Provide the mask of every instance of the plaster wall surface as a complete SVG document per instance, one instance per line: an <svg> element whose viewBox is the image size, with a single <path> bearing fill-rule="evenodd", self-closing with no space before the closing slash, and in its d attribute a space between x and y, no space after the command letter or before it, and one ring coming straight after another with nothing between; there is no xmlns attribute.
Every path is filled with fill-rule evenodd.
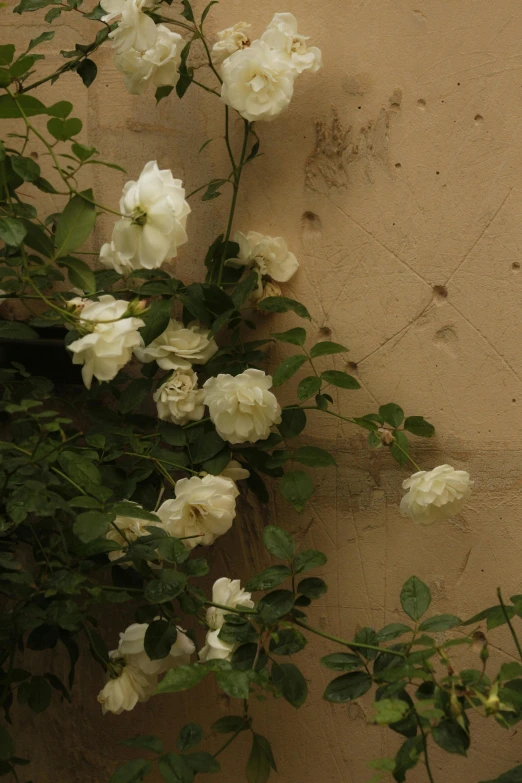
<svg viewBox="0 0 522 783"><path fill-rule="evenodd" d="M311 339L329 337L350 347L349 359L363 389L339 394L339 411L357 416L393 399L410 414L423 414L437 426L436 439L415 444L415 459L428 468L445 461L474 474L474 496L456 520L421 529L399 516L400 484L405 475L383 452L369 452L362 436L334 418L311 421L309 442L325 445L337 456L338 468L313 475L319 490L301 517L279 501L264 511L245 500L236 525L212 550L212 576L249 574L267 563L259 545L260 531L270 518L295 534L303 546L321 548L330 558L323 572L330 590L313 611L316 624L346 638L363 625L381 626L399 618L399 587L413 573L428 583L434 595L433 610L467 617L494 602L499 583L507 596L521 591L522 259L521 187L522 183L522 5L516 0L289 0L283 8L272 1L224 0L213 11L207 29L215 31L245 18L259 35L275 11L291 10L325 55L323 71L299 79L291 108L275 122L258 126L264 156L247 169L235 227L284 236L302 266L284 292L306 303L312 314ZM220 141L197 153L202 142L223 132L218 100L192 88L181 102L172 97L155 108L152 94L139 98L128 95L107 47L96 56L100 76L88 92L74 74L42 89L43 100L71 99L84 123L84 140L126 168L132 179L151 158L184 180L188 191L228 170ZM37 783L103 783L126 753L116 741L137 733L159 733L172 748L178 728L190 718L206 725L238 708L208 684L188 696L158 697L127 715L101 717L95 698L102 682L96 665L81 669L73 705L56 706L44 716L19 715L17 726L26 754L39 759L30 769ZM318 666L318 657L334 647L314 638L300 658L310 683L310 700L297 712L280 700L252 706L259 731L273 738L281 783L365 783L371 777L367 761L394 753L398 739L366 724L369 704L332 706L320 699L330 673ZM490 723L477 728L468 760L432 751L436 783L472 783L494 777L522 760L521 736ZM226 206L223 198L204 205L195 199L189 225L190 239L176 264L176 274L187 281L199 277L205 249L222 228ZM61 62L59 50L90 36L97 26L70 12L47 47L49 69ZM41 14L11 15L9 6L0 10L0 39L24 44L43 30ZM89 180L102 203L116 205L126 175L92 166ZM223 771L215 783L241 783L248 749L243 739L223 759ZM494 658L512 660L513 649L508 635L497 631L492 639ZM108 238L111 220L98 227L94 248ZM117 611L110 620L115 642L123 620ZM344 358L330 357L324 366L344 370ZM419 767L411 783L423 783L426 773ZM47 664L59 673L66 663L49 659ZM218 747L219 738L209 738L209 748ZM272 349L274 366L283 355Z"/></svg>

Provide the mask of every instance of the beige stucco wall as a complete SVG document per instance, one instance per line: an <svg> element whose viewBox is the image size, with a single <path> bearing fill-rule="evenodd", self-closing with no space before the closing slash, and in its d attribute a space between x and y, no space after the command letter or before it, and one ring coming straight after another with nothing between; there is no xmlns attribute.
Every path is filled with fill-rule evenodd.
<svg viewBox="0 0 522 783"><path fill-rule="evenodd" d="M459 519L422 530L400 517L397 509L403 472L384 454L369 453L361 435L333 419L314 422L309 437L335 451L339 468L316 475L318 493L300 518L281 503L270 514L308 546L322 548L330 558L324 574L331 588L314 612L316 622L333 633L348 636L360 625L380 626L397 618L399 586L414 572L434 590L434 609L468 616L492 602L499 583L507 596L521 591L521 514L522 300L520 195L522 183L522 9L519 0L294 0L285 3L224 0L215 10L207 27L218 30L242 18L252 21L258 34L276 10L291 10L324 53L324 70L299 80L291 109L274 123L258 127L265 155L247 171L236 227L283 235L302 263L286 292L307 303L313 317L311 336L317 339L328 327L333 339L347 345L363 390L339 396L341 412L360 415L393 398L411 414L424 414L438 427L435 441L416 445L415 456L427 468L446 461L471 471L476 484L473 498ZM155 109L153 97L129 97L106 49L96 57L101 75L88 92L74 75L43 91L46 97L73 99L86 125L86 140L136 175L150 158L184 178L189 190L226 170L218 141L197 156L201 142L222 132L213 98L193 89L180 104L174 97ZM28 754L41 759L31 771L37 783L102 783L123 753L114 747L116 740L138 732L159 733L172 748L178 727L188 719L200 719L204 726L235 707L208 685L189 696L158 697L126 716L101 718L95 699L102 672L94 665L80 671L74 703L37 718L24 712L17 727ZM329 677L316 660L333 646L313 640L300 659L310 680L310 701L297 713L283 701L252 705L259 731L272 737L283 783L366 783L368 760L394 752L396 737L365 725L366 705L332 707L319 698ZM436 783L470 783L492 777L522 759L520 736L489 724L476 733L469 761L433 752ZM237 526L212 550L213 575L248 573L263 563L258 532L269 514L245 505ZM196 278L204 250L222 225L225 203L194 204L188 243L176 268L180 277ZM40 15L15 16L0 10L0 38L26 41L42 29ZM115 204L125 177L96 168L92 182L102 202ZM241 782L248 747L241 742L223 758L224 771L215 783ZM57 53L79 39L80 16L68 14L48 52ZM509 637L496 632L491 644L512 653ZM123 619L115 613L112 621L114 641ZM425 781L422 768L411 781ZM344 367L338 357L327 366ZM47 661L59 671L62 661Z"/></svg>

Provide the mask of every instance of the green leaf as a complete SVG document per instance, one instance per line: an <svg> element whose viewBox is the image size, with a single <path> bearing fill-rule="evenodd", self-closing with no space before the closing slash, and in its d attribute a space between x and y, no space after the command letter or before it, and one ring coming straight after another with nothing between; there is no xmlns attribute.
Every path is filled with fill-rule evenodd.
<svg viewBox="0 0 522 783"><path fill-rule="evenodd" d="M336 464L335 460L329 452L319 447L305 446L297 449L293 454L293 459L301 463L310 467L328 467Z"/></svg>
<svg viewBox="0 0 522 783"><path fill-rule="evenodd" d="M410 445L406 436L403 431L398 430L394 432L394 441L390 447L390 452L393 458L401 465L407 464L409 460L408 456L410 452Z"/></svg>
<svg viewBox="0 0 522 783"><path fill-rule="evenodd" d="M152 770L152 765L150 762L143 759L135 759L120 766L110 778L109 783L141 783L146 775Z"/></svg>
<svg viewBox="0 0 522 783"><path fill-rule="evenodd" d="M282 333L272 333L272 337L279 341L292 344L299 346L303 346L306 340L306 330L300 327L296 327Z"/></svg>
<svg viewBox="0 0 522 783"><path fill-rule="evenodd" d="M406 740L397 753L395 759L395 768L393 774L394 779L399 783L404 783L407 771L414 768L418 762L423 752L423 741L422 736L416 736Z"/></svg>
<svg viewBox="0 0 522 783"><path fill-rule="evenodd" d="M203 737L202 727L194 723L190 723L183 726L180 731L178 736L176 745L179 751L184 752L197 746L201 741Z"/></svg>
<svg viewBox="0 0 522 783"><path fill-rule="evenodd" d="M373 703L377 714L372 717L371 722L381 726L386 726L403 720L410 709L410 705L399 699L389 699L385 698Z"/></svg>
<svg viewBox="0 0 522 783"><path fill-rule="evenodd" d="M506 616L510 619L515 615L516 607L512 606L505 606L503 610L501 604L484 610L463 623L464 626L475 624L485 619L487 623L487 629L492 630L507 623Z"/></svg>
<svg viewBox="0 0 522 783"><path fill-rule="evenodd" d="M450 720L443 720L436 726L432 728L432 735L433 739L437 745L447 752L466 756L470 744L470 740L468 735L461 726L454 721Z"/></svg>
<svg viewBox="0 0 522 783"><path fill-rule="evenodd" d="M84 86L88 88L93 82L96 78L97 74L97 67L94 61L87 58L82 60L76 69L77 72L80 76L83 82Z"/></svg>
<svg viewBox="0 0 522 783"><path fill-rule="evenodd" d="M185 588L187 581L187 576L179 571L175 571L163 569L159 572L159 577L150 581L145 588L145 598L151 603L163 603L171 600L179 595Z"/></svg>
<svg viewBox="0 0 522 783"><path fill-rule="evenodd" d="M277 586L286 580L292 573L288 567L283 565L275 565L268 568L250 579L247 583L245 589L248 591L265 590L269 590Z"/></svg>
<svg viewBox="0 0 522 783"><path fill-rule="evenodd" d="M434 632L443 631L461 625L462 621L456 616L449 614L443 614L429 618L421 623L419 627L419 631Z"/></svg>
<svg viewBox="0 0 522 783"><path fill-rule="evenodd" d="M258 276L256 272L250 272L247 276L243 278L235 288L231 295L233 301L236 308L240 308L245 303L252 292L257 286L258 280Z"/></svg>
<svg viewBox="0 0 522 783"><path fill-rule="evenodd" d="M324 580L316 577L307 577L299 582L298 587L298 592L303 595L311 599L317 599L326 593L328 588Z"/></svg>
<svg viewBox="0 0 522 783"><path fill-rule="evenodd" d="M246 768L246 775L248 783L265 783L269 779L271 768L277 772L269 741L257 733L253 732L252 737L252 745Z"/></svg>
<svg viewBox="0 0 522 783"><path fill-rule="evenodd" d="M94 155L98 151L93 147L88 147L84 145L77 142L74 142L71 146L71 150L76 157L82 162L84 162Z"/></svg>
<svg viewBox="0 0 522 783"><path fill-rule="evenodd" d="M34 182L40 177L40 167L31 157L13 156L11 159L11 164L14 171L26 182Z"/></svg>
<svg viewBox="0 0 522 783"><path fill-rule="evenodd" d="M211 727L211 730L215 732L224 734L233 733L241 729L246 730L247 726L243 717L239 716L224 716L216 721Z"/></svg>
<svg viewBox="0 0 522 783"><path fill-rule="evenodd" d="M160 738L154 735L140 735L135 737L126 739L120 741L119 744L134 748L150 750L151 751L158 754L163 752L163 744Z"/></svg>
<svg viewBox="0 0 522 783"><path fill-rule="evenodd" d="M212 6L218 3L218 0L211 0L205 8L202 14L201 18L200 25L202 25L211 9Z"/></svg>
<svg viewBox="0 0 522 783"><path fill-rule="evenodd" d="M183 10L181 14L184 18L191 22L195 22L195 20L191 5L189 0L182 0Z"/></svg>
<svg viewBox="0 0 522 783"><path fill-rule="evenodd" d="M342 675L329 683L324 692L323 697L327 701L335 703L344 703L358 698L368 692L372 685L372 680L370 675L365 672L356 671Z"/></svg>
<svg viewBox="0 0 522 783"><path fill-rule="evenodd" d="M186 762L195 773L216 773L220 771L220 763L209 752L199 751L184 756Z"/></svg>
<svg viewBox="0 0 522 783"><path fill-rule="evenodd" d="M300 408L295 408L291 409L282 409L282 420L278 427L278 429L284 439L292 439L301 433L305 428L307 419L305 411Z"/></svg>
<svg viewBox="0 0 522 783"><path fill-rule="evenodd" d="M291 655L300 651L307 645L307 639L297 628L291 627L289 628L281 628L274 632L270 641L270 652L275 655L280 655L282 656Z"/></svg>
<svg viewBox="0 0 522 783"><path fill-rule="evenodd" d="M51 686L45 677L38 676L33 676L30 681L21 684L19 690L18 697L20 701L27 704L34 713L40 713L46 710L51 702L52 694Z"/></svg>
<svg viewBox="0 0 522 783"><path fill-rule="evenodd" d="M37 99L29 95L21 95L17 96L16 101L9 95L2 95L0 98L0 118L5 119L18 119L23 118L23 114L27 117L48 113L46 107Z"/></svg>
<svg viewBox="0 0 522 783"><path fill-rule="evenodd" d="M163 333L168 327L171 315L172 307L172 302L169 298L151 301L149 310L140 317L145 322L145 326L141 328L140 332L146 346Z"/></svg>
<svg viewBox="0 0 522 783"><path fill-rule="evenodd" d="M321 373L321 379L326 382L340 388L355 390L360 388L360 383L352 376L342 371L328 370Z"/></svg>
<svg viewBox="0 0 522 783"><path fill-rule="evenodd" d="M191 783L194 779L194 773L183 757L173 752L170 752L160 757L158 761L158 769L165 783Z"/></svg>
<svg viewBox="0 0 522 783"><path fill-rule="evenodd" d="M435 432L435 427L427 421L421 416L412 416L406 418L404 422L404 429L417 436L424 437L432 437Z"/></svg>
<svg viewBox="0 0 522 783"><path fill-rule="evenodd" d="M277 297L267 297L257 304L258 308L269 312L282 313L290 311L294 312L299 316L311 320L311 316L305 306L298 302L289 298L276 296Z"/></svg>
<svg viewBox="0 0 522 783"><path fill-rule="evenodd" d="M297 395L300 400L305 400L315 395L320 391L321 385L321 379L316 376L309 376L300 381L297 390Z"/></svg>
<svg viewBox="0 0 522 783"><path fill-rule="evenodd" d="M350 653L338 652L340 653L334 653L324 656L320 659L320 663L327 668L338 671L350 672L356 669L360 669L362 665L361 657Z"/></svg>
<svg viewBox="0 0 522 783"><path fill-rule="evenodd" d="M308 690L306 682L300 670L294 664L286 663L281 664L273 663L271 671L271 678L274 685L288 702L297 709L301 707L306 700L308 694Z"/></svg>
<svg viewBox="0 0 522 783"><path fill-rule="evenodd" d="M415 623L422 617L429 607L431 602L431 594L429 588L420 580L416 576L412 576L404 585L401 591L400 598L402 609Z"/></svg>
<svg viewBox="0 0 522 783"><path fill-rule="evenodd" d="M247 672L236 670L225 670L216 672L216 680L219 687L226 693L233 698L248 699L249 693L249 678Z"/></svg>
<svg viewBox="0 0 522 783"><path fill-rule="evenodd" d="M522 666L517 662L511 662L505 663L500 667L498 678L501 681L505 681L521 677L522 675Z"/></svg>
<svg viewBox="0 0 522 783"><path fill-rule="evenodd" d="M482 783L522 783L522 765L518 765L518 766L502 774L497 778L493 780L486 781L482 781Z"/></svg>
<svg viewBox="0 0 522 783"><path fill-rule="evenodd" d="M257 606L258 616L261 621L268 625L272 624L279 619L290 612L293 608L294 604L294 596L292 592L288 590L275 590L262 597Z"/></svg>
<svg viewBox="0 0 522 783"><path fill-rule="evenodd" d="M38 333L28 325L24 323L16 321L0 321L0 338L5 339L23 340L28 339L34 339L38 338Z"/></svg>
<svg viewBox="0 0 522 783"><path fill-rule="evenodd" d="M263 539L264 545L269 553L280 559L289 561L293 558L295 551L295 543L291 537L287 532L276 526L268 525L263 529Z"/></svg>
<svg viewBox="0 0 522 783"><path fill-rule="evenodd" d="M386 423L387 423L394 427L399 427L402 423L404 419L404 413L401 407L393 403L389 403L379 407L379 413Z"/></svg>
<svg viewBox="0 0 522 783"><path fill-rule="evenodd" d="M53 137L59 141L66 141L81 132L83 123L77 118L64 119L53 117L47 122L47 130Z"/></svg>
<svg viewBox="0 0 522 783"><path fill-rule="evenodd" d="M21 221L11 218L0 218L0 240L4 241L6 245L13 246L19 246L22 244L27 232L26 229Z"/></svg>
<svg viewBox="0 0 522 783"><path fill-rule="evenodd" d="M51 116L60 118L64 119L70 114L73 109L73 105L71 102L63 100L65 101L59 101L51 106L47 108L47 114Z"/></svg>
<svg viewBox="0 0 522 783"><path fill-rule="evenodd" d="M55 244L57 257L63 256L83 245L93 230L96 218L96 209L93 200L93 191L89 189L73 197L58 218L56 226Z"/></svg>
<svg viewBox="0 0 522 783"><path fill-rule="evenodd" d="M398 623L393 623L383 627L379 632L378 630L377 635L379 642L389 641L399 637L406 633L411 633L412 629L404 624Z"/></svg>
<svg viewBox="0 0 522 783"><path fill-rule="evenodd" d="M138 408L147 397L151 390L151 380L147 378L141 378L130 381L120 396L118 405L120 413L125 415ZM175 461L175 455L172 454L173 461Z"/></svg>
<svg viewBox="0 0 522 783"><path fill-rule="evenodd" d="M278 387L292 377L307 360L305 355L297 354L299 355L294 355L287 358L278 366L273 374L273 386Z"/></svg>
<svg viewBox="0 0 522 783"><path fill-rule="evenodd" d="M305 550L298 554L297 554L293 562L293 569L296 574L302 573L302 572L325 565L327 561L327 557L322 552L315 550Z"/></svg>
<svg viewBox="0 0 522 783"><path fill-rule="evenodd" d="M297 470L285 473L281 479L279 487L283 497L291 503L295 510L299 513L303 510L307 502L314 491L314 485L309 475L303 471Z"/></svg>
<svg viewBox="0 0 522 783"><path fill-rule="evenodd" d="M12 757L14 752L14 748L13 741L8 731L4 725L0 725L0 761L8 761Z"/></svg>
<svg viewBox="0 0 522 783"><path fill-rule="evenodd" d="M58 8L54 7L55 8L52 8L45 14L44 19L47 23L51 23L57 18L59 18L62 12L62 8Z"/></svg>
<svg viewBox="0 0 522 783"><path fill-rule="evenodd" d="M5 66L9 65L12 61L14 57L15 51L15 46L12 44L8 44L0 46L0 65Z"/></svg>
<svg viewBox="0 0 522 783"><path fill-rule="evenodd" d="M73 532L83 543L87 543L96 539L104 535L107 531L111 522L114 518L114 514L109 514L94 510L90 510L78 515L73 525Z"/></svg>
<svg viewBox="0 0 522 783"><path fill-rule="evenodd" d="M43 43L52 40L55 34L55 31L47 31L49 32L44 32L39 35L35 38L30 41L27 51L30 51L41 43Z"/></svg>
<svg viewBox="0 0 522 783"><path fill-rule="evenodd" d="M79 288L87 294L92 293L96 290L96 280L93 272L85 262L70 256L66 256L58 261L58 266L62 266L67 268L69 279L72 285Z"/></svg>
<svg viewBox="0 0 522 783"><path fill-rule="evenodd" d="M146 653L151 660L158 660L163 659L169 655L171 647L175 642L177 638L177 629L175 625L170 623L165 620L154 620L147 628L144 639L144 648Z"/></svg>
<svg viewBox="0 0 522 783"><path fill-rule="evenodd" d="M349 351L346 347L336 343L328 341L324 341L316 344L311 348L310 352L310 356L312 359L320 356L334 354Z"/></svg>
<svg viewBox="0 0 522 783"><path fill-rule="evenodd" d="M173 669L169 669L157 687L155 693L157 694L183 691L196 686L207 675L207 670L199 664L194 664L190 665L183 665Z"/></svg>

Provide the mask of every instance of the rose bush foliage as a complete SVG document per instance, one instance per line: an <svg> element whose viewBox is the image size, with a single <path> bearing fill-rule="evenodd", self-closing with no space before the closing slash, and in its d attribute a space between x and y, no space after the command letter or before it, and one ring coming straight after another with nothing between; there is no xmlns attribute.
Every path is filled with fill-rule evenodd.
<svg viewBox="0 0 522 783"><path fill-rule="evenodd" d="M107 0L86 10L79 0L62 5L52 0L20 0L15 13L44 9L47 24L74 10L100 25L94 41L63 52L64 63L51 73L44 71L45 56L34 52L55 34L47 28L21 53L10 44L0 46L0 118L17 127L0 144L0 283L3 299L15 299L28 315L20 320L0 319L0 339L11 345L36 340L49 329L61 328L69 362L80 366L84 386L69 386L29 372L20 362L1 367L3 432L1 442L0 591L3 595L0 698L6 721L0 728L0 774L23 779L26 760L17 755L9 726L12 708L43 712L55 698L73 699L82 639L101 668L99 700L102 712L118 715L155 696L189 690L208 677L239 706L211 726L227 739L214 753L198 750L204 730L194 722L181 728L175 749L166 751L158 736L138 737L124 743L142 754L115 770L111 783L139 782L155 768L167 783L191 783L195 776L220 770L219 757L242 732L249 732L252 745L245 772L248 783L264 783L277 768L269 739L258 733L248 710L249 699L280 696L298 710L307 699L308 685L296 661L312 633L330 640L333 649L319 663L335 673L323 696L334 705L357 699L375 687L374 722L405 737L396 756L374 762L375 780L389 773L399 783L422 760L430 780L429 744L464 755L470 743L469 712L471 708L509 728L522 719L522 665L506 663L494 677L486 672L489 640L475 626L485 621L489 629L508 623L521 660L522 652L511 620L522 615L522 596L514 596L466 621L472 632L446 636L462 622L454 615L425 616L431 600L427 585L413 576L401 590L402 609L411 622L359 630L354 639L342 640L313 625L309 608L328 591L326 582L315 573L327 564L323 552L299 549L286 530L267 524L262 541L273 562L242 585L235 574L219 575L210 589L207 547L246 521L241 495L265 504L274 490L299 513L314 493L313 471L336 465L333 454L305 441L308 416L336 416L366 431L370 448L386 448L402 468L411 461L417 472L404 482L403 512L419 523L438 522L459 512L470 493L470 475L446 465L422 472L410 453L410 437L432 437L433 425L391 402L362 417L344 417L335 410L333 390L351 395L360 386L342 365L346 347L330 340L312 341L303 324L311 319L305 305L285 295L285 285L299 269L298 258L282 236L261 235L255 226L236 226L235 213L243 169L259 157L263 121L274 121L322 64L321 52L300 33L294 15L278 12L257 39L245 21L208 36L209 5L197 16L189 1ZM104 44L111 46L126 89L139 95L152 87L158 101L201 88L225 115L225 145L231 171L186 193L185 183L155 161L141 161L139 178L126 181L119 205L101 205L92 190L79 190L78 175L94 164L121 170L83 142L82 125L69 102L42 103L37 88L75 71L87 87L96 79L95 51ZM227 225L205 254L206 279L187 284L164 269L191 240L190 198L212 201L227 192L231 198ZM59 650L70 657L70 671L66 682L42 669L25 670L25 650ZM135 619L115 637L104 624L103 606L126 606ZM115 217L112 232L98 250L89 243L98 215L105 212ZM454 644L467 645L478 666L457 672L449 657ZM295 401L284 404L280 388L299 372ZM30 153L35 146L49 157L48 180ZM266 335L283 312L296 321L291 328ZM274 368L269 349L275 342L286 347L286 357ZM60 211L44 214L41 194L51 194ZM233 110L240 114L241 137L231 127ZM518 780L519 768L498 779L508 783ZM207 58L196 70L191 55Z"/></svg>

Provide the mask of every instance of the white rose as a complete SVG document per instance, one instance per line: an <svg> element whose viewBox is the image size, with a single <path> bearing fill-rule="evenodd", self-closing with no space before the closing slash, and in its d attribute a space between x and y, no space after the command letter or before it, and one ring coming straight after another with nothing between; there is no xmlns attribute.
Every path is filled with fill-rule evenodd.
<svg viewBox="0 0 522 783"><path fill-rule="evenodd" d="M118 25L109 35L118 54L132 48L136 50L146 50L155 45L157 35L155 22L144 11L153 7L153 0L103 0L102 7L108 12L101 20L110 24L117 19Z"/></svg>
<svg viewBox="0 0 522 783"><path fill-rule="evenodd" d="M128 259L117 252L113 241L109 243L105 243L101 246L99 259L101 264L106 268L113 269L121 275L124 275L134 270L134 268Z"/></svg>
<svg viewBox="0 0 522 783"><path fill-rule="evenodd" d="M290 13L276 13L260 39L271 48L286 56L288 61L298 74L306 70L313 72L318 71L322 64L322 53L316 46L308 48L306 43L310 38L297 33L297 19Z"/></svg>
<svg viewBox="0 0 522 783"><path fill-rule="evenodd" d="M226 469L222 470L220 475L224 477L229 478L235 482L240 481L238 480L248 479L251 473L246 469L236 460L231 460L225 468Z"/></svg>
<svg viewBox="0 0 522 783"><path fill-rule="evenodd" d="M209 607L206 614L206 620L209 627L206 637L206 644L199 652L199 657L201 661L216 659L230 660L238 646L237 644L226 642L219 638L219 632L224 622L227 611L216 607ZM212 601L233 609L239 607L254 608L254 603L251 599L251 594L242 589L239 580L232 580L224 577L216 581L213 586Z"/></svg>
<svg viewBox="0 0 522 783"><path fill-rule="evenodd" d="M114 550L108 553L109 560L116 560L124 556L125 552L124 550L128 542L132 543L141 537L149 534L145 527L152 525L160 526L158 521L157 523L128 516L117 516L114 520L114 524L105 535L106 539L113 541L122 546L122 550Z"/></svg>
<svg viewBox="0 0 522 783"><path fill-rule="evenodd" d="M177 627L178 634L175 642L171 647L168 655L164 658L156 660L151 660L145 651L144 643L145 635L149 626L147 623L133 623L121 634L118 649L128 662L146 674L151 675L160 674L176 666L189 663L190 656L195 652L195 646L182 628ZM155 620L161 619L158 616Z"/></svg>
<svg viewBox="0 0 522 783"><path fill-rule="evenodd" d="M204 662L210 660L218 659L231 661L234 652L238 646L237 644L223 641L219 637L219 630L208 631L206 636L205 645L200 650L198 654L200 661Z"/></svg>
<svg viewBox="0 0 522 783"><path fill-rule="evenodd" d="M198 389L197 382L197 374L191 369L178 370L163 384L157 390L153 396L157 406L158 416L161 420L166 420L182 426L190 421L198 421L204 416L204 389Z"/></svg>
<svg viewBox="0 0 522 783"><path fill-rule="evenodd" d="M270 433L271 425L281 423L281 409L275 395L269 391L272 385L272 378L260 370L251 368L236 376L221 374L207 380L203 387L205 391L205 403L209 409L210 417L219 435L224 439L233 444L248 442L253 443L267 438Z"/></svg>
<svg viewBox="0 0 522 783"><path fill-rule="evenodd" d="M219 579L214 583L212 591L212 602L226 606L231 609L235 609L239 606L247 608L254 608L254 603L251 599L251 593L246 591L241 587L240 580L234 580L224 577ZM221 628L224 623L224 618L227 611L216 607L208 607L206 614L206 620L209 627L213 631Z"/></svg>
<svg viewBox="0 0 522 783"><path fill-rule="evenodd" d="M190 369L192 364L205 364L217 352L218 347L214 340L208 338L209 331L193 323L185 327L178 321L171 319L169 325L165 331L147 346L136 351L137 358L144 363L156 360L160 368L167 370L184 369Z"/></svg>
<svg viewBox="0 0 522 783"><path fill-rule="evenodd" d="M169 534L174 537L184 539L183 543L188 550L200 544L208 546L231 528L236 512L236 498L239 493L235 483L230 479L212 475L207 475L202 478L195 476L177 481L175 488L176 497L165 501L156 512Z"/></svg>
<svg viewBox="0 0 522 783"><path fill-rule="evenodd" d="M277 282L286 282L291 279L299 267L299 263L294 254L289 251L285 240L281 237L272 237L250 230L246 235L241 232L236 232L234 239L239 246L238 259L229 260L229 265L246 266L254 266L259 272L261 276L268 276Z"/></svg>
<svg viewBox="0 0 522 783"><path fill-rule="evenodd" d="M286 108L292 98L295 72L292 67L278 51L271 49L264 41L253 41L250 47L237 51L225 60L221 68L222 84L221 98L226 104L237 110L242 117L251 122L260 120L271 121Z"/></svg>
<svg viewBox="0 0 522 783"><path fill-rule="evenodd" d="M102 707L103 714L109 712L120 714L124 711L129 711L133 709L138 701L142 702L147 701L153 693L157 685L157 677L148 675L122 657L120 651L112 651L109 656L113 662L114 668L120 672L109 679L97 698Z"/></svg>
<svg viewBox="0 0 522 783"><path fill-rule="evenodd" d="M120 211L124 216L115 223L113 230L111 252L119 254L119 265L135 269L154 269L160 267L163 262L176 256L178 247L187 242L186 225L187 217L191 210L185 198L185 192L180 179L174 179L170 170L160 170L156 161L150 161L145 166L137 181L126 182L120 204Z"/></svg>
<svg viewBox="0 0 522 783"><path fill-rule="evenodd" d="M428 472L419 471L403 482L403 488L410 491L403 497L400 505L401 511L415 522L422 524L428 524L449 518L459 513L470 494L472 482L468 472L460 470L455 470L452 466L444 464Z"/></svg>
<svg viewBox="0 0 522 783"><path fill-rule="evenodd" d="M250 24L244 22L240 22L217 33L217 40L214 44L212 50L214 63L218 64L235 52L249 45L249 36L251 28Z"/></svg>
<svg viewBox="0 0 522 783"><path fill-rule="evenodd" d="M129 307L129 302L117 300L112 295L102 295L98 302L90 301L83 305L79 315L81 327L92 331L67 346L73 354L73 364L83 364L82 375L85 386L90 389L93 376L102 381L112 380L123 366L131 359L133 350L144 343L138 330L145 324L142 320L134 317L122 317Z"/></svg>
<svg viewBox="0 0 522 783"><path fill-rule="evenodd" d="M126 87L131 94L142 94L147 88L151 84L157 87L168 85L175 85L179 76L178 70L181 56L183 40L179 34L160 24L156 27L157 37L154 45L150 48L143 52L130 48L116 56L116 65L123 74Z"/></svg>

